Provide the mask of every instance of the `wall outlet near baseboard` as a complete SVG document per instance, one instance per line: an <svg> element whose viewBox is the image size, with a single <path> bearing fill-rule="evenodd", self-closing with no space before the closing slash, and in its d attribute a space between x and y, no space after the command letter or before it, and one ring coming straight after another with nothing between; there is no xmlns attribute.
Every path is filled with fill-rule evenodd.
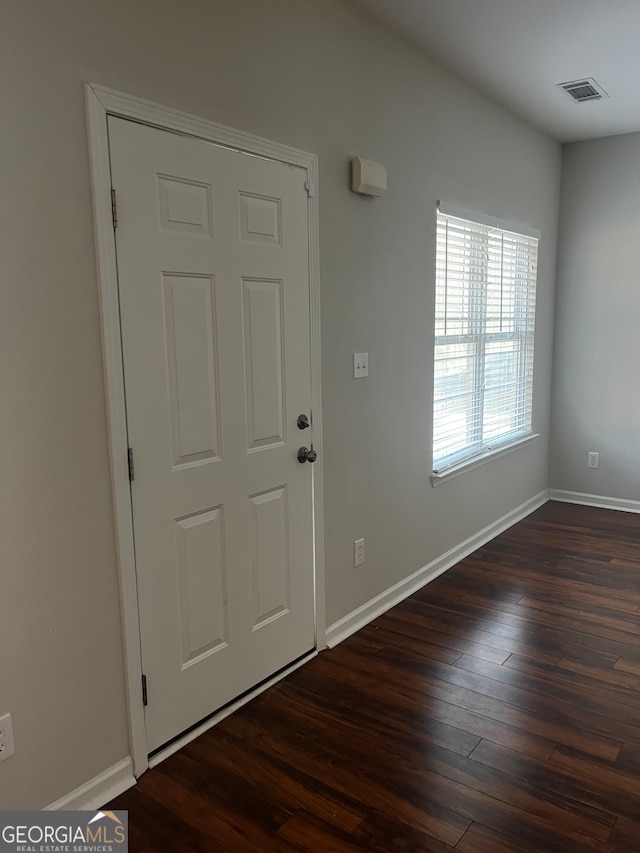
<svg viewBox="0 0 640 853"><path fill-rule="evenodd" d="M599 452L589 451L588 456L587 467L591 469L599 469Z"/></svg>
<svg viewBox="0 0 640 853"><path fill-rule="evenodd" d="M6 714L0 718L0 761L7 759L15 753L15 749L12 726L10 714Z"/></svg>
<svg viewBox="0 0 640 853"><path fill-rule="evenodd" d="M364 543L364 538L354 541L354 567L361 566L364 562L365 558Z"/></svg>

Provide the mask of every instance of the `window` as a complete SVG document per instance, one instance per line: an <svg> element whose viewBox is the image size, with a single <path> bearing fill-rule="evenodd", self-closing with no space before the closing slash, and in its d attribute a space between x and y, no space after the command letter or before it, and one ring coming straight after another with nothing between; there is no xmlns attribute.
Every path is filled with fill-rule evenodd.
<svg viewBox="0 0 640 853"><path fill-rule="evenodd" d="M435 334L434 368L433 471L437 475L531 435L535 306L538 237L509 230L484 217L484 223L476 221L476 215L451 215L440 206L437 219Z"/></svg>

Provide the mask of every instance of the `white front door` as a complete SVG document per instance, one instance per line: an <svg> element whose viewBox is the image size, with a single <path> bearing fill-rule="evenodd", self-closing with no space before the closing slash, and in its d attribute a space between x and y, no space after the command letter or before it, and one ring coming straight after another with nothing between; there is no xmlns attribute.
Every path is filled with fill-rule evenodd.
<svg viewBox="0 0 640 853"><path fill-rule="evenodd" d="M312 464L298 462L298 447L311 445L313 428L299 429L298 416L310 414L309 276L306 170L122 119L108 118L112 180L119 210L116 237L128 430L135 468L132 498L143 668L147 681L146 731L149 752L154 750L314 647Z"/></svg>

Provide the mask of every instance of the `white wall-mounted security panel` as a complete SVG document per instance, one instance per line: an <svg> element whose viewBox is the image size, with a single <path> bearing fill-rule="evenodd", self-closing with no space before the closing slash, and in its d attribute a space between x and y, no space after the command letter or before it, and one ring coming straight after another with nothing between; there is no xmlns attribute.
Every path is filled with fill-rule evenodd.
<svg viewBox="0 0 640 853"><path fill-rule="evenodd" d="M387 174L386 169L382 164L359 157L352 158L352 190L356 193L373 196L379 196L383 195L387 188Z"/></svg>

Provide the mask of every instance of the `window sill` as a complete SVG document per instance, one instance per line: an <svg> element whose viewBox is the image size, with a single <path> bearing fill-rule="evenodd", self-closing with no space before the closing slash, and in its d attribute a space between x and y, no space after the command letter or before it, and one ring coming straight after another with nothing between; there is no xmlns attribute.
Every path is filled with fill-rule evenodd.
<svg viewBox="0 0 640 853"><path fill-rule="evenodd" d="M495 449L489 450L472 458L451 467L441 473L433 473L430 478L433 487L437 486L447 481L455 478L467 472L483 465L489 461L508 454L530 443L533 439L538 438L540 434L536 433L531 433L514 441Z"/></svg>

